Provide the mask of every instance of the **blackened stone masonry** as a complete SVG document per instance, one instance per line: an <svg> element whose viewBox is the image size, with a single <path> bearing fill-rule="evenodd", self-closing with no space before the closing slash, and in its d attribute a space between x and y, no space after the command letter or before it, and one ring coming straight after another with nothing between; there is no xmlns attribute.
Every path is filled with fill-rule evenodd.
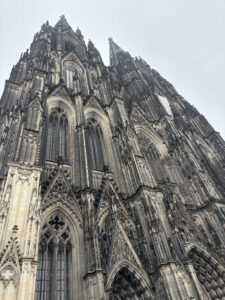
<svg viewBox="0 0 225 300"><path fill-rule="evenodd" d="M224 202L225 186L225 144L220 136L197 110L180 96L171 84L141 58L133 58L110 38L110 67L105 66L98 51L90 40L86 46L80 30L73 31L63 15L53 28L47 21L35 35L29 50L22 54L6 82L0 105L0 300L120 300L127 299L164 300L195 299L200 300L225 299L225 207Z"/></svg>

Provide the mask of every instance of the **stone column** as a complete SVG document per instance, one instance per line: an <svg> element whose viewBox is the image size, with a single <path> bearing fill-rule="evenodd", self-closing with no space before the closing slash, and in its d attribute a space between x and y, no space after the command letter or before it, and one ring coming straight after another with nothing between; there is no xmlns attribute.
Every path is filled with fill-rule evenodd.
<svg viewBox="0 0 225 300"><path fill-rule="evenodd" d="M0 285L4 284L4 289L0 291L0 299L9 300L23 300L27 299L34 300L35 270L36 270L35 263L38 242L34 245L31 241L39 234L40 204L39 192L40 186L39 182L42 169L38 167L29 167L22 164L10 163L8 166L9 169L5 184L3 195L4 199L7 199L9 206L0 242L0 249L3 254L0 261ZM8 187L10 187L10 193L8 193Z"/></svg>
<svg viewBox="0 0 225 300"><path fill-rule="evenodd" d="M199 300L204 300L204 298L202 288L200 283L197 277L196 273L192 264L193 263L189 263L186 265L190 275L197 294Z"/></svg>
<svg viewBox="0 0 225 300"><path fill-rule="evenodd" d="M85 282L85 286L87 293L87 300L97 300L95 299L101 300L105 300L106 298L106 296L104 290L104 285L103 270L95 270L94 272L90 272L85 275L84 278Z"/></svg>

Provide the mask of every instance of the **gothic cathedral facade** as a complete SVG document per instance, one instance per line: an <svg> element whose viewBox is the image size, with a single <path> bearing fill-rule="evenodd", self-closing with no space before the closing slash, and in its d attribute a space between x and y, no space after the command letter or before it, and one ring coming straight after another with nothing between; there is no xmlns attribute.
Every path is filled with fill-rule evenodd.
<svg viewBox="0 0 225 300"><path fill-rule="evenodd" d="M225 299L225 142L197 110L180 96L171 84L163 78L141 58L133 58L110 38L110 67L105 66L98 51L90 40L87 46L79 29L74 32L63 15L53 28L47 21L35 36L29 50L22 54L5 84L5 88L0 103L0 300L124 300L128 299L169 300L191 299L202 300Z"/></svg>

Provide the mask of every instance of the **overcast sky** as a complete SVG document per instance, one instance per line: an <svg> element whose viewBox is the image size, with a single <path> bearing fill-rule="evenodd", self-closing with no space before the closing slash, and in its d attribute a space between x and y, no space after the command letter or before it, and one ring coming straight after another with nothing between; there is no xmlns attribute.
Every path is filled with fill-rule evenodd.
<svg viewBox="0 0 225 300"><path fill-rule="evenodd" d="M140 56L145 60L174 86L179 93L199 110L209 121L217 132L218 130L225 139L225 0L78 0L18 0L0 0L0 94L3 90L5 79L8 79L12 66L18 61L20 54L28 48L36 32L40 30L42 24L48 20L52 26L58 21L60 15L64 14L73 29L80 28L86 40L91 39L102 55L104 61L108 66L109 60L108 38L113 37L114 41L133 56Z"/></svg>

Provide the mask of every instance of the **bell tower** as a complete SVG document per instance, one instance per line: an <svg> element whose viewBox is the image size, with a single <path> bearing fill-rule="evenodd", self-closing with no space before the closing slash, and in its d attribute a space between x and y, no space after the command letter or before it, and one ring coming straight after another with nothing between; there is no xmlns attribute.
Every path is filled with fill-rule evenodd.
<svg viewBox="0 0 225 300"><path fill-rule="evenodd" d="M109 38L110 66L105 66L99 52L91 40L86 44L79 28L75 32L62 15L56 25L52 27L47 21L35 35L30 47L13 67L0 101L0 300L122 300L126 299L171 300L195 299L200 300L225 299L225 234L224 230L225 216L225 169L225 142L201 114L180 95L171 84L141 58L134 58Z"/></svg>

